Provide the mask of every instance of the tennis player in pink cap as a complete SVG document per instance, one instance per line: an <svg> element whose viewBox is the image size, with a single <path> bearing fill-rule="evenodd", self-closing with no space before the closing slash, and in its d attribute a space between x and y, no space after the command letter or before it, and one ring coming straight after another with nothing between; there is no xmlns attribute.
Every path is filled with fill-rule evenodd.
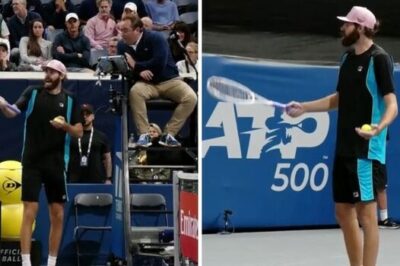
<svg viewBox="0 0 400 266"><path fill-rule="evenodd" d="M48 201L50 218L49 249L48 266L55 266L63 229L64 203L67 199L65 173L68 165L70 136L81 137L83 133L79 106L71 95L62 88L62 84L67 75L66 67L59 60L50 60L43 68L45 75L43 86L29 86L21 95L13 106L18 109L10 108L6 100L0 96L0 109L6 117L12 118L18 114L17 109L24 111L26 116L22 160L23 169L22 174L22 199L24 207L20 241L22 262L22 266L31 266L30 256L32 232L32 225L37 215L40 190L43 183Z"/></svg>
<svg viewBox="0 0 400 266"><path fill-rule="evenodd" d="M370 10L364 7L354 6L347 15L336 17L344 23L340 28L342 35L342 44L348 49L342 59L336 91L326 97L308 102L289 102L287 111L290 116L297 117L306 112L320 112L338 109L336 150L333 171L333 196L335 204L336 217L343 233L347 252L351 266L376 266L379 243L379 235L377 217L377 196L385 170L386 142L387 128L397 116L398 110L396 97L394 93L393 64L390 56L380 47L374 43L373 38L378 30L379 24L374 15Z"/></svg>

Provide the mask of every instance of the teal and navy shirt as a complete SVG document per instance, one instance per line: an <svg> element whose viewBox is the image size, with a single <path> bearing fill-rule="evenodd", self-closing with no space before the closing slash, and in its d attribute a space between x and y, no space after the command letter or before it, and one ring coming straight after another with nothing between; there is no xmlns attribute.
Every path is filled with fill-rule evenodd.
<svg viewBox="0 0 400 266"><path fill-rule="evenodd" d="M68 123L73 125L81 122L81 118L79 110L79 106L73 98L68 93L63 90L59 94L55 95L48 93L43 87L37 86L30 86L20 96L16 103L20 110L25 111L26 116L24 134L24 141L22 159L23 166L33 166L64 167L64 170L69 160L69 154L70 136L64 131L53 127L50 123L51 120L60 115L63 116Z"/></svg>
<svg viewBox="0 0 400 266"><path fill-rule="evenodd" d="M339 77L337 87L339 98L337 131L336 154L340 156L352 157L377 160L385 164L386 144L386 138L387 130L385 129L378 135L369 140L362 139L356 132L355 128L360 127L364 124L378 124L385 112L386 108L383 97L388 94L394 92L393 64L390 56L381 48L375 44L362 54L358 55L351 51L345 54L339 73Z"/></svg>

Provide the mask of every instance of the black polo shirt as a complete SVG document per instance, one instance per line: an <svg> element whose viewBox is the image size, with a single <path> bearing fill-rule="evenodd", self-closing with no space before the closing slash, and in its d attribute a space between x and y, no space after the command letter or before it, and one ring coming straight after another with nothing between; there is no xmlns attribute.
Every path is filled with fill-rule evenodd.
<svg viewBox="0 0 400 266"><path fill-rule="evenodd" d="M385 145L386 139L386 130L383 130L380 135L370 140L366 140L360 137L355 131L355 127L360 127L364 124L378 124L382 117L386 109L385 103L383 97L387 94L394 92L393 65L391 58L383 49L374 44L368 50L358 56L352 51L345 54L339 73L339 78L337 86L337 91L339 95L336 153L341 156L348 156L362 158L376 159L380 161L384 156L385 148L380 146Z"/></svg>
<svg viewBox="0 0 400 266"><path fill-rule="evenodd" d="M64 117L69 124L73 125L77 123L81 123L81 119L79 107L72 96L63 90L59 94L55 95L49 93L41 86L30 86L25 90L15 104L22 110L26 112L26 116L24 134L24 141L22 159L23 166L35 166L39 165L43 167L47 165L53 167L65 167L66 159L69 159L69 145L70 139L68 134L63 130L54 128L50 123L51 120L60 115ZM68 119L68 113L70 113L70 118Z"/></svg>

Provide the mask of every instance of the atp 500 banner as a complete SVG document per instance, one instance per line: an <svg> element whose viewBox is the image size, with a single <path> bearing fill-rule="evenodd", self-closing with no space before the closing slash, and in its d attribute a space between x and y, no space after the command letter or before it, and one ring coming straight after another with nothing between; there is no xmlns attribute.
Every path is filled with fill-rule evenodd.
<svg viewBox="0 0 400 266"><path fill-rule="evenodd" d="M224 227L224 210L232 210L227 227L246 228L263 228L267 227L323 225L335 224L331 188L331 177L336 131L336 112L309 113L297 118L291 118L281 109L258 103L237 104L216 100L206 90L208 77L219 76L231 79L242 84L259 95L270 100L285 103L292 101L309 101L335 92L338 67L281 64L209 55L204 55L203 60L203 135L202 146L203 168L203 230L218 230Z"/></svg>

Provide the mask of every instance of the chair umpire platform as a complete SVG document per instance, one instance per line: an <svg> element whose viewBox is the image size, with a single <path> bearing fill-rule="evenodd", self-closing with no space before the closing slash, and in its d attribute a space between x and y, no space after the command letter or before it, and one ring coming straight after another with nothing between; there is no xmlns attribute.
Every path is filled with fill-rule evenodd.
<svg viewBox="0 0 400 266"><path fill-rule="evenodd" d="M172 244L174 227L169 227L168 215L173 213L169 209L168 211L165 197L161 194L155 193L135 193L130 195L132 219L131 236L132 246L137 248L136 253L143 254L165 255L165 257L172 257L173 253L166 252L166 247L174 245Z"/></svg>
<svg viewBox="0 0 400 266"><path fill-rule="evenodd" d="M107 231L111 231L110 221L108 221L106 213L108 212L112 206L113 202L113 196L109 193L80 193L75 196L74 200L75 214L75 218L74 239L76 244L77 260L77 265L80 266L81 264L80 257L87 256L99 256L95 253L81 252L81 241L84 234L90 231L95 231L103 233ZM88 224L80 223L79 217L86 214L94 215L100 219L97 219L98 223L94 224ZM101 234L97 241L100 244L103 240L104 234Z"/></svg>

